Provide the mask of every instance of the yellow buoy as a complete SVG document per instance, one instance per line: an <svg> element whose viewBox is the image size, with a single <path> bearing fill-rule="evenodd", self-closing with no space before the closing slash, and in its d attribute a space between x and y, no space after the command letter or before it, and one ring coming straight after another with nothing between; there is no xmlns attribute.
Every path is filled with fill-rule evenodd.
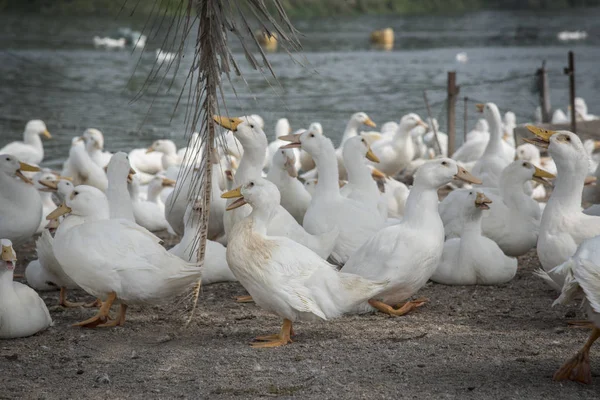
<svg viewBox="0 0 600 400"><path fill-rule="evenodd" d="M390 28L385 28L385 29L373 31L370 36L371 43L377 46L388 50L392 48L394 43L394 31Z"/></svg>
<svg viewBox="0 0 600 400"><path fill-rule="evenodd" d="M256 38L259 43L265 50L270 51L276 51L278 44L277 39L277 35L274 33L269 34L264 31L260 30L255 33Z"/></svg>

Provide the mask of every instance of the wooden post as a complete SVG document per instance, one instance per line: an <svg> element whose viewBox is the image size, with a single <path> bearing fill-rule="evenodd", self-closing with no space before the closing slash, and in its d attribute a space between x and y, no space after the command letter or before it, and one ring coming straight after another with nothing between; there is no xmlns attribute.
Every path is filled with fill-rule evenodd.
<svg viewBox="0 0 600 400"><path fill-rule="evenodd" d="M577 133L576 130L577 129L576 124L575 99L575 70L574 55L573 51L569 51L568 56L568 67L564 69L564 73L569 76L569 88L571 115L571 130L573 133Z"/></svg>
<svg viewBox="0 0 600 400"><path fill-rule="evenodd" d="M467 128L468 120L468 96L465 96L464 99L464 120L463 139L463 144L466 142L467 138L468 126Z"/></svg>
<svg viewBox="0 0 600 400"><path fill-rule="evenodd" d="M455 108L456 104L457 96L459 92L459 88L456 84L456 71L449 71L447 75L447 123L448 145L448 155L450 156L454 153L455 149L455 139L456 134L455 130L456 120Z"/></svg>
<svg viewBox="0 0 600 400"><path fill-rule="evenodd" d="M539 96L542 120L543 123L551 123L551 114L550 116L551 108L549 92L549 87L545 65L546 61L544 60L541 68L537 70L538 82Z"/></svg>
<svg viewBox="0 0 600 400"><path fill-rule="evenodd" d="M436 142L437 155L443 155L437 132L437 129L433 120L433 117L431 113L430 106L428 100L426 91L424 89L423 94L424 100L426 105L427 111L431 125L431 129L433 130L435 144Z"/></svg>

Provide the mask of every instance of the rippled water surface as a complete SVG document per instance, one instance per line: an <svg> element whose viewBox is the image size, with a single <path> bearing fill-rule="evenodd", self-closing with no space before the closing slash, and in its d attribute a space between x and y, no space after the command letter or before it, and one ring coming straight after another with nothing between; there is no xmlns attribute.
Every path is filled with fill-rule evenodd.
<svg viewBox="0 0 600 400"><path fill-rule="evenodd" d="M272 136L276 118L288 117L293 128L306 127L311 121L320 121L330 137L339 141L349 115L357 111L365 111L378 123L399 119L404 113L414 111L426 118L422 92L427 89L433 115L439 118L443 131L446 125L445 92L447 70L456 70L461 92L457 110L459 142L463 131L463 95L477 101L495 101L503 111L513 110L520 121L530 120L538 101L534 88L534 73L544 59L548 64L552 105L565 109L568 99L568 80L561 70L566 66L568 49L576 51L577 95L586 98L591 112L600 114L600 30L595 23L600 16L599 10L576 10L559 13L530 13L486 12L455 16L320 18L295 21L301 33L304 51L298 58L305 66L295 63L284 51L268 55L282 85L265 83L261 73L250 69L237 45L234 52L243 68L248 86L240 79L233 81L239 96L238 101L229 93L227 106L232 115L258 113L265 118L267 135ZM192 58L188 48L180 73L167 75L171 90L136 98L155 62L155 50L161 43L158 39L149 41L144 51L94 49L92 42L93 35L104 36L125 25L141 31L145 22L122 16L118 18L23 16L0 16L0 145L19 139L26 120L37 118L45 120L55 139L45 142L47 152L44 164L56 166L67 156L70 139L88 127L98 127L105 135L105 147L112 151L148 146L155 138L170 137L179 145L185 144L184 107L173 113L174 106L185 79L185 70ZM370 30L392 26L397 34L393 51L374 50L367 42ZM566 30L586 30L587 40L564 43L557 40L557 33ZM469 127L476 118L472 101L467 107ZM460 52L467 52L469 62L460 65L454 57Z"/></svg>

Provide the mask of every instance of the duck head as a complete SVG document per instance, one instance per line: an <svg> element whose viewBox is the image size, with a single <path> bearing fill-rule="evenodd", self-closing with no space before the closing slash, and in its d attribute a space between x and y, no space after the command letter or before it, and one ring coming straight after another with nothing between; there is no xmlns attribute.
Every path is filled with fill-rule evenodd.
<svg viewBox="0 0 600 400"><path fill-rule="evenodd" d="M41 135L50 140L52 137L45 124L42 120L30 120L26 125L24 135Z"/></svg>
<svg viewBox="0 0 600 400"><path fill-rule="evenodd" d="M282 149L300 148L310 154L314 159L320 156L324 150L327 140L332 148L333 146L330 140L321 134L319 134L316 130L309 128L309 129L300 134L288 135L280 137L281 140L288 141L291 143L281 147Z"/></svg>
<svg viewBox="0 0 600 400"><path fill-rule="evenodd" d="M165 154L175 154L177 151L176 145L173 141L166 139L160 139L155 141L154 141L152 145L146 150L146 154L153 152L159 152Z"/></svg>
<svg viewBox="0 0 600 400"><path fill-rule="evenodd" d="M93 150L103 150L104 146L104 138L102 132L97 129L90 128L85 131L81 137L85 143L86 148L88 151Z"/></svg>
<svg viewBox="0 0 600 400"><path fill-rule="evenodd" d="M360 136L356 136L346 140L343 145L343 154L344 158L349 157L349 159L359 160L364 157L373 162L379 163L379 158L374 154L369 145L364 137Z"/></svg>
<svg viewBox="0 0 600 400"><path fill-rule="evenodd" d="M251 180L237 188L222 194L221 197L229 199L232 198L237 198L237 200L230 204L226 210L229 211L247 204L251 205L254 208L258 208L264 210L274 210L280 202L280 193L276 186L271 181L261 178Z"/></svg>
<svg viewBox="0 0 600 400"><path fill-rule="evenodd" d="M577 135L568 131L554 131L527 125L528 130L536 136L532 139L524 139L528 142L540 147L548 149L548 152L556 164L558 169L572 172L579 171L587 171L589 167L589 159L588 154L583 144Z"/></svg>
<svg viewBox="0 0 600 400"><path fill-rule="evenodd" d="M108 201L105 194L95 187L84 185L79 185L66 197L65 202L52 212L45 217L48 220L56 219L61 216L69 213L73 215L84 217L92 217L96 216L104 218L108 218Z"/></svg>
<svg viewBox="0 0 600 400"><path fill-rule="evenodd" d="M287 135L291 133L291 127L289 122L287 118L282 118L277 121L275 128L275 137L278 138L281 136Z"/></svg>
<svg viewBox="0 0 600 400"><path fill-rule="evenodd" d="M322 135L323 133L323 129L321 123L318 122L314 122L310 124L309 129L312 130L317 133Z"/></svg>
<svg viewBox="0 0 600 400"><path fill-rule="evenodd" d="M540 153L538 148L534 145L530 143L525 143L517 147L516 151L516 155L519 160L529 161L530 162L535 161L540 159Z"/></svg>
<svg viewBox="0 0 600 400"><path fill-rule="evenodd" d="M454 160L447 158L442 158L430 161L429 161L418 168L415 174L414 182L415 186L422 184L436 188L444 185L450 182L454 179L458 179L471 184L480 184L483 182L471 174L465 169L457 164Z"/></svg>
<svg viewBox="0 0 600 400"><path fill-rule="evenodd" d="M351 117L351 121L355 122L357 125L362 124L366 126L373 127L373 128L377 126L366 113L362 112L354 113Z"/></svg>
<svg viewBox="0 0 600 400"><path fill-rule="evenodd" d="M225 129L232 131L234 136L241 144L244 149L267 147L267 139L265 134L258 121L251 116L238 118L233 118L222 116L214 116L214 121Z"/></svg>
<svg viewBox="0 0 600 400"><path fill-rule="evenodd" d="M400 121L398 125L398 129L399 131L408 133L415 128L419 126L424 127L422 128L428 129L428 125L415 113L410 113L403 116Z"/></svg>
<svg viewBox="0 0 600 400"><path fill-rule="evenodd" d="M0 156L0 172L15 177L15 176L19 178L23 181L29 184L33 185L33 181L26 177L22 172L38 172L42 170L38 167L34 166L18 161L18 159L11 155L5 154Z"/></svg>
<svg viewBox="0 0 600 400"><path fill-rule="evenodd" d="M527 180L533 180L542 184L551 185L546 179L555 179L554 175L538 167L527 161L517 160L511 163L503 170L502 175L504 179L509 179L520 184L524 184Z"/></svg>
<svg viewBox="0 0 600 400"><path fill-rule="evenodd" d="M14 271L16 265L17 257L12 245L11 241L7 239L0 239L1 257L2 265L6 270L10 271Z"/></svg>
<svg viewBox="0 0 600 400"><path fill-rule="evenodd" d="M128 155L124 152L116 152L111 158L106 168L106 172L109 180L114 180L114 182L131 182L132 179L136 172L133 168L131 168Z"/></svg>
<svg viewBox="0 0 600 400"><path fill-rule="evenodd" d="M295 167L296 158L293 149L288 149L280 148L273 154L273 167L276 168L287 171L288 175L293 178L295 178L298 176L297 171Z"/></svg>

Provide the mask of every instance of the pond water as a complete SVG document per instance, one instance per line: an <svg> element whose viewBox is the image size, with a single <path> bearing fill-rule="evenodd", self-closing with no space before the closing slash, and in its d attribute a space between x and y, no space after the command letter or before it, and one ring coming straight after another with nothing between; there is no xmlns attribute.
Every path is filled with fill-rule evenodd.
<svg viewBox="0 0 600 400"><path fill-rule="evenodd" d="M521 123L530 120L538 103L534 75L544 59L549 73L552 106L565 109L568 101L568 79L563 73L569 49L576 52L577 95L586 98L591 113L600 113L600 28L597 24L600 9L570 11L546 13L518 12L484 12L455 16L435 16L316 18L294 21L302 33L303 53L297 57L305 66L293 61L285 52L271 53L269 57L279 79L280 86L266 83L261 73L250 69L237 44L233 43L234 53L242 66L248 86L240 79L234 79L238 100L229 89L227 106L231 115L258 113L265 118L267 136L272 137L277 118L288 117L294 129L308 126L312 121L321 121L326 135L338 142L350 114L363 110L377 123L398 119L409 111L427 117L422 91L427 89L433 115L439 119L443 131L446 126L446 72L455 69L461 90L457 107L458 141L463 140L463 95L473 99L467 106L468 127L476 120L474 101L493 101L504 111L513 110ZM112 151L146 147L156 138L170 137L180 146L185 144L184 106L173 113L176 100L184 83L192 48L188 49L178 76L166 75L171 91L148 92L140 98L136 98L155 62L155 49L161 45L161 40L149 40L144 51L95 49L92 42L93 35L105 36L123 26L142 31L145 21L124 16L118 18L26 16L0 15L0 147L9 141L20 139L24 124L30 119L43 119L55 138L46 142L46 166L58 166L67 156L71 138L89 127L99 128L105 135L105 149ZM390 51L372 49L368 41L370 31L391 26L396 34L395 48ZM563 43L556 37L560 31L586 30L587 40ZM458 52L467 53L468 63L456 62Z"/></svg>

